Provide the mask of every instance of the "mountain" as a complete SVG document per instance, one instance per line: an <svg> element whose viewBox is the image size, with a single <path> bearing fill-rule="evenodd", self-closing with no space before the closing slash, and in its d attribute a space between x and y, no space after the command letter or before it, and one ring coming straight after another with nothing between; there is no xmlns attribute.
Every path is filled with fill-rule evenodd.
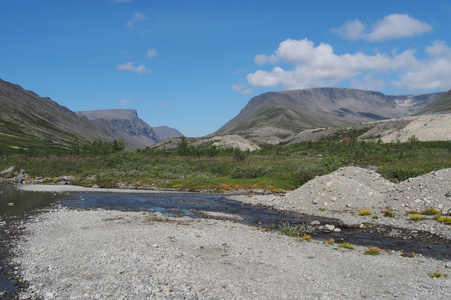
<svg viewBox="0 0 451 300"><path fill-rule="evenodd" d="M161 141L170 138L177 137L181 137L183 134L177 130L173 128L166 126L159 126L157 127L153 127L153 129L156 134L158 141Z"/></svg>
<svg viewBox="0 0 451 300"><path fill-rule="evenodd" d="M152 128L148 124L138 117L137 111L132 109L109 109L105 110L80 111L75 113L78 115L84 117L96 124L98 126L107 130L110 134L111 137L123 139L126 143L128 149L140 148L144 148L167 138L183 136L180 132L175 129L165 126Z"/></svg>
<svg viewBox="0 0 451 300"><path fill-rule="evenodd" d="M219 135L237 134L248 137L257 136L271 136L286 137L304 130L309 129L328 127L341 127L359 123L406 117L423 108L444 93L391 96L379 92L340 88L313 88L309 89L269 92L252 98L236 117L229 121L214 134Z"/></svg>
<svg viewBox="0 0 451 300"><path fill-rule="evenodd" d="M49 147L67 147L79 142L91 141L100 139L110 141L121 138L127 143L127 149L144 148L166 138L183 135L175 129L164 126L152 128L137 116L136 110L109 110L89 111L76 113L46 97L41 97L31 91L25 90L21 86L0 80L0 153L8 153L13 149L24 151L31 149L45 149Z"/></svg>
<svg viewBox="0 0 451 300"><path fill-rule="evenodd" d="M439 97L430 103L425 107L416 113L414 114L417 115L433 114L442 113L451 113L451 90L450 90Z"/></svg>
<svg viewBox="0 0 451 300"><path fill-rule="evenodd" d="M66 107L60 105L49 98L39 96L33 92L24 89L20 86L4 81L0 79L0 143L3 149L6 147L18 149L25 148L46 142L59 144L63 146L71 145L75 140L90 141L102 138L107 139L111 139L105 131L88 120L77 115Z"/></svg>

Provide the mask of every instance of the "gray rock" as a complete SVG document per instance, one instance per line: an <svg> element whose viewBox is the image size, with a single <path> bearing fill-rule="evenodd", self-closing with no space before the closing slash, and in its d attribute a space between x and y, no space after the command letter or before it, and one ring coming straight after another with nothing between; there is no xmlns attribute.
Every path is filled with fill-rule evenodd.
<svg viewBox="0 0 451 300"><path fill-rule="evenodd" d="M335 228L335 226L333 225L328 224L324 225L324 231L327 232L332 232Z"/></svg>
<svg viewBox="0 0 451 300"><path fill-rule="evenodd" d="M451 191L449 191L445 193L446 198L447 197L451 197Z"/></svg>
<svg viewBox="0 0 451 300"><path fill-rule="evenodd" d="M352 218L342 218L339 220L339 224L341 227L350 228L357 228L362 224L358 219Z"/></svg>
<svg viewBox="0 0 451 300"><path fill-rule="evenodd" d="M321 223L318 221L317 220L310 222L309 226L310 225L313 226L319 226Z"/></svg>

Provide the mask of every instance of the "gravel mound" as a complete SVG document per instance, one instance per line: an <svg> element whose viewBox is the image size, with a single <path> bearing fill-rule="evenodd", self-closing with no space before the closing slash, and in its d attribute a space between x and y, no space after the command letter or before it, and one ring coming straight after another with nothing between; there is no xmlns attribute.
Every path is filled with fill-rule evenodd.
<svg viewBox="0 0 451 300"><path fill-rule="evenodd" d="M401 299L448 299L451 283L449 278L432 278L428 275L439 270L447 271L446 262L419 256L412 258L401 257L399 252L383 252L378 256L364 255L362 246L352 250L317 242L304 242L273 232L264 232L258 229L228 221L198 220L187 218L172 219L156 214L99 210L87 211L60 208L41 214L25 224L26 235L16 244L17 262L22 277L29 282L29 289L20 295L20 299L364 299L396 298Z"/></svg>
<svg viewBox="0 0 451 300"><path fill-rule="evenodd" d="M420 222L413 222L407 220L406 213L412 210L422 211L431 208L439 209L444 214L449 214L451 210L451 169L445 169L433 172L395 184L385 179L375 171L358 167L344 167L330 174L316 177L297 189L282 196L267 195L263 196L258 195L248 196L231 196L227 198L249 204L267 206L282 210L302 213L306 215L338 219L346 219L350 222L358 222L372 224L386 225L424 231L440 235L451 240L451 226L444 225L434 220L427 220ZM372 215L363 217L358 214L361 209L371 210ZM383 216L387 210L391 210L397 214L395 218Z"/></svg>

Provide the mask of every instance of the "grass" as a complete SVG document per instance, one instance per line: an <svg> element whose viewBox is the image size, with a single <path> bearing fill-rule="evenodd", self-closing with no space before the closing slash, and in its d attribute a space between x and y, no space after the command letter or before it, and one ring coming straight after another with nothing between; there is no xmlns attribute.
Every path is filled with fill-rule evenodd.
<svg viewBox="0 0 451 300"><path fill-rule="evenodd" d="M221 149L210 146L196 148L184 144L182 151L153 150L148 148L143 150L123 151L121 143L96 142L70 147L62 147L47 141L43 140L38 148L33 148L33 142L20 142L19 150L6 147L3 141L6 137L0 136L0 171L12 166L17 170L23 169L32 177L55 177L70 175L77 177L75 184L88 185L96 184L102 187L116 187L120 184L135 187L161 188L193 191L206 190L220 192L243 189L259 189L280 193L294 189L315 177L330 173L343 166L376 166L379 173L387 179L396 182L437 170L451 167L451 142L426 142L382 144L370 142L361 142L354 140L352 132L344 132L336 138L352 137L348 142L342 142L333 138L315 142L307 142L291 145L264 146L262 150L250 152L233 149Z"/></svg>

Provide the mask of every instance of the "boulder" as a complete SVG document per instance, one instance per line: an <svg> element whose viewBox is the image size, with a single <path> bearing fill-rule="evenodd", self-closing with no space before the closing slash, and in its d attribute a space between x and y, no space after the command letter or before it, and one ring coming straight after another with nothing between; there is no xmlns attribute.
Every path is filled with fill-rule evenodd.
<svg viewBox="0 0 451 300"><path fill-rule="evenodd" d="M358 219L352 218L343 218L339 220L339 224L341 227L350 228L357 228L362 224Z"/></svg>

